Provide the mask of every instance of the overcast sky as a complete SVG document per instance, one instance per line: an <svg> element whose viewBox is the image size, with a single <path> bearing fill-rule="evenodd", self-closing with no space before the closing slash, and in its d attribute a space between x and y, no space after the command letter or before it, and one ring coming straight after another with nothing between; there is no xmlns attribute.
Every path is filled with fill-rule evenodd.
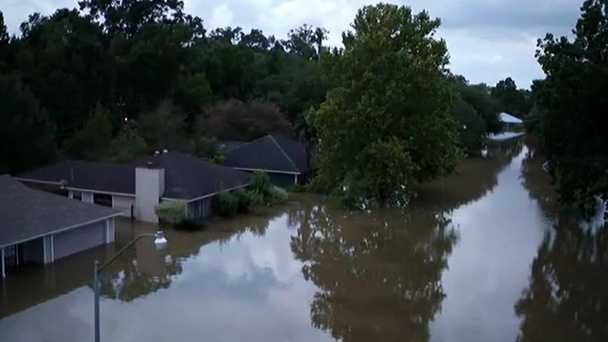
<svg viewBox="0 0 608 342"><path fill-rule="evenodd" d="M520 87L528 88L533 79L543 78L543 74L534 57L537 39L549 32L559 35L569 35L579 16L579 10L582 0L412 0L394 2L411 6L415 10L427 9L432 16L441 18L443 24L438 35L447 41L451 58L450 69L455 73L463 75L473 83L484 82L493 85L499 80L511 76ZM220 26L240 26L247 30L259 27L266 34L273 34L279 38L284 38L289 29L306 23L327 28L330 32L329 45L341 45L341 32L348 29L358 8L373 2L361 0L219 0L213 1L185 0L186 12L199 16L204 20L207 30ZM4 13L5 21L11 33L17 33L19 24L35 11L50 15L56 8L77 6L77 0L0 0L0 10Z"/></svg>

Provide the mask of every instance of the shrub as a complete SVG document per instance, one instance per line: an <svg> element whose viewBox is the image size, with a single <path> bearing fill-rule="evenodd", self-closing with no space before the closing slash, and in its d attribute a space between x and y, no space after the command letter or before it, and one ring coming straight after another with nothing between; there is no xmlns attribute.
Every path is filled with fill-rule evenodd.
<svg viewBox="0 0 608 342"><path fill-rule="evenodd" d="M235 194L231 192L221 192L217 197L216 205L218 214L222 216L234 216L239 210L239 197Z"/></svg>
<svg viewBox="0 0 608 342"><path fill-rule="evenodd" d="M274 203L285 202L288 198L288 194L286 190L277 186L272 186L271 191L272 196L271 196L273 204Z"/></svg>
<svg viewBox="0 0 608 342"><path fill-rule="evenodd" d="M155 209L155 211L158 216L160 221L174 225L180 225L186 222L185 209L185 205L183 202L175 201L164 201L159 204Z"/></svg>
<svg viewBox="0 0 608 342"><path fill-rule="evenodd" d="M260 172L255 172L254 180L252 184L249 188L248 192L250 192L253 204L262 205L268 205L273 203L285 201L288 197L287 192L283 189L272 184L269 177L266 173Z"/></svg>
<svg viewBox="0 0 608 342"><path fill-rule="evenodd" d="M238 202L238 211L241 212L248 212L250 208L253 204L256 204L257 199L254 194L248 191L235 191L234 194L237 198Z"/></svg>

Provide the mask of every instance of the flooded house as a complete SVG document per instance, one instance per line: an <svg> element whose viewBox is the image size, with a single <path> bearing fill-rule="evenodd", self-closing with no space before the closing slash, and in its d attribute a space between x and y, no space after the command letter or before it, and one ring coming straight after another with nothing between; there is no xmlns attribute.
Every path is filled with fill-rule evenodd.
<svg viewBox="0 0 608 342"><path fill-rule="evenodd" d="M519 130L523 129L523 121L517 117L514 116L508 113L502 112L501 114L500 112L498 118L503 130L506 131L512 131Z"/></svg>
<svg viewBox="0 0 608 342"><path fill-rule="evenodd" d="M250 142L242 144L228 150L225 154L225 158L224 165L239 170L251 172L259 171L268 174L273 183L280 186L290 186L304 183L308 175L310 170L307 151L306 147L300 142L282 135L266 135Z"/></svg>
<svg viewBox="0 0 608 342"><path fill-rule="evenodd" d="M113 243L115 235L115 217L120 215L119 211L101 206L71 200L61 196L29 188L18 181L7 175L0 175L0 215L2 222L0 229L0 251L1 277L5 279L7 268L26 263L50 264L56 260L100 245Z"/></svg>
<svg viewBox="0 0 608 342"><path fill-rule="evenodd" d="M178 201L185 205L185 216L192 220L203 219L212 215L212 200L219 193L243 188L250 184L252 176L248 173L223 166L213 164L207 161L188 154L164 150L152 156L128 165L68 160L23 173L18 175L17 179L29 185L42 187L46 190L66 193L67 197L85 202L105 205L121 211L122 215L146 222L158 223L158 218L155 210L161 201Z"/></svg>

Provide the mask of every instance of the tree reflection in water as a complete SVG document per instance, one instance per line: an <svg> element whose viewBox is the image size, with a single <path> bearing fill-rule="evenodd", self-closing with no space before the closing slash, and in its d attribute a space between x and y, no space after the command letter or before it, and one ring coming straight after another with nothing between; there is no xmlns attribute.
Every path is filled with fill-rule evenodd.
<svg viewBox="0 0 608 342"><path fill-rule="evenodd" d="M515 311L522 320L518 340L522 342L549 341L608 341L608 225L603 222L601 213L591 222L580 221L570 212L560 211L556 201L557 195L549 183L550 178L541 168L543 159L532 142L528 142L529 152L523 162L523 185L528 189L530 196L537 199L544 211L554 216L554 230L545 236L531 267L530 283L515 306Z"/></svg>
<svg viewBox="0 0 608 342"><path fill-rule="evenodd" d="M315 294L311 307L312 326L331 332L334 338L347 341L427 341L429 336L428 325L438 311L445 296L440 280L442 271L447 267L447 258L458 237L446 213L434 214L427 212L404 213L400 211L386 210L371 215L364 213L341 213L323 205L305 205L289 214L295 217L289 222L301 222L291 241L291 248L297 258L305 263L302 270L305 278L312 281L321 290Z"/></svg>
<svg viewBox="0 0 608 342"><path fill-rule="evenodd" d="M133 249L120 258L103 273L101 280L101 293L104 297L128 302L153 292L170 287L174 278L182 273L184 261L198 254L205 245L216 242L223 244L246 233L262 236L266 233L270 221L279 214L275 212L270 213L263 211L259 213L233 219L216 220L213 224L213 231L207 230L188 232L172 229L167 229L165 233L169 242L166 250L157 251L152 243L146 240L138 241ZM142 232L148 232L155 228L144 223L124 221L122 231L128 232L117 243L116 249L120 247Z"/></svg>
<svg viewBox="0 0 608 342"><path fill-rule="evenodd" d="M608 227L605 226L596 231L574 227L558 227L555 235L547 235L532 265L530 284L515 307L517 313L522 319L518 341L524 342L545 341L608 341Z"/></svg>

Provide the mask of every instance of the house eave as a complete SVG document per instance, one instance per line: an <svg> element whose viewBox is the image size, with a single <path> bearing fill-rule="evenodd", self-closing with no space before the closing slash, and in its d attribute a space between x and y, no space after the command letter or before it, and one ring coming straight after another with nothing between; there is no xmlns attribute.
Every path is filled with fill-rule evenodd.
<svg viewBox="0 0 608 342"><path fill-rule="evenodd" d="M0 248L3 248L17 244L19 244L33 240L50 235L54 235L71 230L84 226L112 218L117 217L123 214L118 212L117 213L81 223L73 225L59 229L53 231L47 232L23 239L1 245L0 244Z"/></svg>

